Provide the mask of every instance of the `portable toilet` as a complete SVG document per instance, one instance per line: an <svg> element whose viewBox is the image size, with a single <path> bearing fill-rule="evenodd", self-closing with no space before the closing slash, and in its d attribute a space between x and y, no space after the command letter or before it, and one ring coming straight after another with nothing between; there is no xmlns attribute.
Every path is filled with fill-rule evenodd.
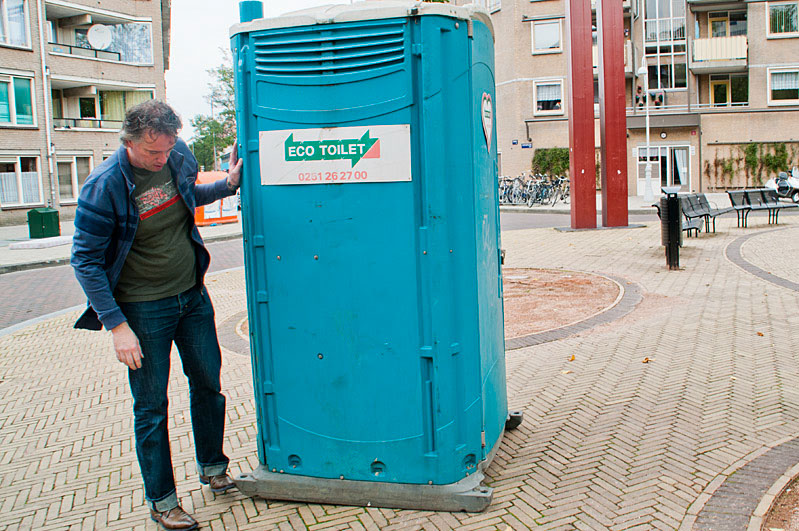
<svg viewBox="0 0 799 531"><path fill-rule="evenodd" d="M249 323L258 429L259 468L236 479L241 492L266 498L325 503L456 511L483 511L491 501L492 490L482 485L483 473L500 444L507 416L494 102L493 28L488 14L479 7L389 0L320 7L263 20L261 2L240 2L242 22L231 29L236 85L239 153L243 155L242 213Z"/></svg>

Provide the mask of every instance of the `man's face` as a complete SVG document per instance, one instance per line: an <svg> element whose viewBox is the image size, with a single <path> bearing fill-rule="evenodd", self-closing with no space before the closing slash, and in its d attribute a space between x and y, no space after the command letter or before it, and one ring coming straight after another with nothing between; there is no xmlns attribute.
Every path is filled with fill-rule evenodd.
<svg viewBox="0 0 799 531"><path fill-rule="evenodd" d="M160 171L167 162L170 154L176 143L176 138L169 135L158 133L145 133L139 140L133 141L126 141L125 144L130 162L133 166L153 172Z"/></svg>

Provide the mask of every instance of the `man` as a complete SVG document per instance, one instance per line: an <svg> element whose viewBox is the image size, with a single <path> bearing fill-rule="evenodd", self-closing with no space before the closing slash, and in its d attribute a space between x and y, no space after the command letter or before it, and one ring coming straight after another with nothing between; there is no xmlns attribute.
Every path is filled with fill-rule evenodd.
<svg viewBox="0 0 799 531"><path fill-rule="evenodd" d="M233 151L228 178L209 184L195 184L198 166L186 144L176 136L182 124L172 108L162 102L151 100L129 109L121 133L122 147L91 173L81 190L76 216L71 262L77 278L88 298L89 306L74 327L98 330L104 327L112 332L117 359L127 366L134 407L136 450L152 518L166 529L194 529L199 524L179 506L175 488L167 427L167 390L172 342L177 346L190 389L190 408L200 483L208 484L213 492L223 492L235 486L227 474L228 459L223 452L225 398L220 392L221 356L215 328L214 310L202 281L211 261L194 221L194 208L234 194L239 186L242 164Z"/></svg>

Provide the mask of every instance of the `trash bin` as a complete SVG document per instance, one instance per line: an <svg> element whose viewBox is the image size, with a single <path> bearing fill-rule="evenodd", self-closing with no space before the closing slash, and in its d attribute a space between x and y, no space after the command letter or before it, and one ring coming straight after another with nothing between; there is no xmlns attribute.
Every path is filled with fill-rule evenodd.
<svg viewBox="0 0 799 531"><path fill-rule="evenodd" d="M667 264L670 270L679 270L679 248L683 245L682 222L682 210L681 203L678 196L679 187L664 187L660 190L666 195L661 196L660 201L661 223L661 239L665 249Z"/></svg>
<svg viewBox="0 0 799 531"><path fill-rule="evenodd" d="M493 31L488 13L478 8L408 1L361 2L305 10L270 19L260 19L259 2L241 1L242 22L231 29L236 83L239 154L243 154L245 174L241 193L249 324L258 426L259 468L236 479L243 493L274 499L434 510L482 511L491 501L491 489L482 486L483 472L499 446L507 417L494 110Z"/></svg>
<svg viewBox="0 0 799 531"><path fill-rule="evenodd" d="M29 230L29 237L32 239L60 236L59 214L57 210L50 208L35 208L27 211L27 218Z"/></svg>

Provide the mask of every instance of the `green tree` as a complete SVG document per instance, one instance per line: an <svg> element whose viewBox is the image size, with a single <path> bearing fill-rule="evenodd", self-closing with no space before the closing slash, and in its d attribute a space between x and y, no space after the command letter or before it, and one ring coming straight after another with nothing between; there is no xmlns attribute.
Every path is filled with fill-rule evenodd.
<svg viewBox="0 0 799 531"><path fill-rule="evenodd" d="M233 68L230 54L223 49L223 63L218 66L207 71L213 80L208 84L209 92L206 97L211 106L212 116L199 114L189 120L195 131L190 146L200 165L209 171L215 168L214 155L219 156L223 150L233 144L236 137L235 102Z"/></svg>
<svg viewBox="0 0 799 531"><path fill-rule="evenodd" d="M209 116L197 115L189 121L196 131L192 142L190 146L200 166L207 171L214 170L214 154L216 150L217 157L224 148L231 145L235 140L235 131L231 132L226 132L224 123Z"/></svg>

